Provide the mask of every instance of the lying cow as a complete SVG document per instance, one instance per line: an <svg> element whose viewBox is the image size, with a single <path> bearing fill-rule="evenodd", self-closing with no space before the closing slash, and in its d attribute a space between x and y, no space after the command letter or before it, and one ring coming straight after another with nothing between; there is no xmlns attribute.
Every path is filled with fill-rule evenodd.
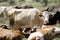
<svg viewBox="0 0 60 40"><path fill-rule="evenodd" d="M57 36L60 35L60 28L57 27L52 25L44 25L43 24L42 29L49 28L54 28L53 31L54 29L53 33L53 36Z"/></svg>
<svg viewBox="0 0 60 40"><path fill-rule="evenodd" d="M53 36L52 35L54 30L53 26L52 28L49 28L37 29L36 32L31 33L29 37L28 36L28 40L53 40ZM50 27L51 27L51 26L50 25Z"/></svg>
<svg viewBox="0 0 60 40"><path fill-rule="evenodd" d="M23 40L21 38L20 31L18 30L11 30L0 28L0 40Z"/></svg>
<svg viewBox="0 0 60 40"><path fill-rule="evenodd" d="M35 33L31 33L27 40L44 40L43 35L42 33L38 32L33 32Z"/></svg>
<svg viewBox="0 0 60 40"><path fill-rule="evenodd" d="M36 29L39 27L35 26L33 28L29 27L24 29L22 32L22 34L26 37L24 38L28 38L31 33L36 32Z"/></svg>

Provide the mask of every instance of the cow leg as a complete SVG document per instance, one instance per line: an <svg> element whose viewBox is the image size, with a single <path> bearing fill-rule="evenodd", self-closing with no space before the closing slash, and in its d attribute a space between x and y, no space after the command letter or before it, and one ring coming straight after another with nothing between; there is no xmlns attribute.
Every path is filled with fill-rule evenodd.
<svg viewBox="0 0 60 40"><path fill-rule="evenodd" d="M59 26L60 24L60 16L59 18Z"/></svg>
<svg viewBox="0 0 60 40"><path fill-rule="evenodd" d="M59 21L59 26L60 24L60 19Z"/></svg>
<svg viewBox="0 0 60 40"><path fill-rule="evenodd" d="M3 17L3 22L5 25L7 17L6 13L6 9L5 8L3 13L2 11Z"/></svg>
<svg viewBox="0 0 60 40"><path fill-rule="evenodd" d="M10 18L10 20L9 25L12 26L14 25L14 19Z"/></svg>

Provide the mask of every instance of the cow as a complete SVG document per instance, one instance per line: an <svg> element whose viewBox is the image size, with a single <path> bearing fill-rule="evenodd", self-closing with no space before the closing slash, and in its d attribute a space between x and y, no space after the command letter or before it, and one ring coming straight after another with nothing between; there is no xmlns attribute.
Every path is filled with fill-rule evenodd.
<svg viewBox="0 0 60 40"><path fill-rule="evenodd" d="M38 26L42 26L43 22L44 22L43 19L42 13L39 9L33 8L29 9L31 8L23 9L17 9L10 7L11 8L7 7L6 9L8 19L9 17L10 23L10 27L12 24L13 28L17 28L15 29L19 28L18 29L22 28L22 29L30 27ZM33 22L33 23L32 24L32 22Z"/></svg>
<svg viewBox="0 0 60 40"><path fill-rule="evenodd" d="M14 11L16 12L12 14L10 20L10 26L12 26L12 28L17 29L27 30L25 29L28 28L33 28L34 26L41 27L42 26L44 21L43 18L42 13L39 9L33 8L29 9L17 9L15 10L20 10L20 12ZM23 31L24 32L20 31L24 34L26 33L27 35L28 31L27 32ZM28 36L30 34L29 32ZM12 18L12 16L13 16L13 17ZM30 32L31 32L31 31L30 30Z"/></svg>
<svg viewBox="0 0 60 40"><path fill-rule="evenodd" d="M54 27L50 26L50 28L49 27L47 28L47 26L45 26L44 28L41 29L39 28L36 29L36 32L31 33L30 36L28 37L28 40L53 40L53 36L52 36L55 29L54 29ZM45 28L46 27L46 28Z"/></svg>
<svg viewBox="0 0 60 40"><path fill-rule="evenodd" d="M15 12L13 15L13 18L10 19L13 20L14 20L13 26L15 27L13 28L20 28L18 27L23 28L31 27L38 26L42 26L43 22L44 22L43 17L42 15L41 17L42 13L40 10L39 10L35 8L31 9L20 9L23 10L22 12L18 13ZM11 25L12 23L12 22L11 20Z"/></svg>
<svg viewBox="0 0 60 40"><path fill-rule="evenodd" d="M53 33L53 37L60 35L60 28L57 27L53 25L44 25L43 24L42 29L49 28L54 28L53 31L54 29Z"/></svg>
<svg viewBox="0 0 60 40"><path fill-rule="evenodd" d="M48 7L47 9L43 11L44 20L44 24L48 25L52 25L56 24L57 20L58 20L60 24L60 6L51 6L53 7Z"/></svg>
<svg viewBox="0 0 60 40"><path fill-rule="evenodd" d="M39 27L35 26L32 28L30 27L23 29L22 34L26 37L24 38L28 38L31 33L36 32L36 29Z"/></svg>
<svg viewBox="0 0 60 40"><path fill-rule="evenodd" d="M27 40L44 40L43 35L42 33L38 32L33 32L35 33L31 33Z"/></svg>
<svg viewBox="0 0 60 40"><path fill-rule="evenodd" d="M0 28L0 40L22 40L21 35L19 30L11 30Z"/></svg>

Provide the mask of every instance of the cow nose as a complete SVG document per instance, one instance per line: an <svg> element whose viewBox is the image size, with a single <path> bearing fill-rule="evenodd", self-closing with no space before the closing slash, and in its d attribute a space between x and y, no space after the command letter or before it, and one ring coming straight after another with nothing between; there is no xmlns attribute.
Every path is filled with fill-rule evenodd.
<svg viewBox="0 0 60 40"><path fill-rule="evenodd" d="M48 23L48 20L45 20L46 23Z"/></svg>
<svg viewBox="0 0 60 40"><path fill-rule="evenodd" d="M47 20L45 20L44 23L45 24L49 23L49 21Z"/></svg>

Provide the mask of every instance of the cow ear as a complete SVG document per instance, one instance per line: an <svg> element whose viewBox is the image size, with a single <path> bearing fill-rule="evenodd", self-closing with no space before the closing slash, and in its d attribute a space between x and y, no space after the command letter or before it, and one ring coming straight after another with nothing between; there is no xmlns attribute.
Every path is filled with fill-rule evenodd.
<svg viewBox="0 0 60 40"><path fill-rule="evenodd" d="M39 16L42 17L44 16L40 14Z"/></svg>
<svg viewBox="0 0 60 40"><path fill-rule="evenodd" d="M54 27L52 31L54 34L55 29Z"/></svg>
<svg viewBox="0 0 60 40"><path fill-rule="evenodd" d="M50 19L51 18L55 15L51 15L54 14L50 12L49 15Z"/></svg>
<svg viewBox="0 0 60 40"><path fill-rule="evenodd" d="M53 32L48 31L47 34L48 35L49 35Z"/></svg>
<svg viewBox="0 0 60 40"><path fill-rule="evenodd" d="M15 11L14 13L17 15L18 14L22 12L23 11Z"/></svg>
<svg viewBox="0 0 60 40"><path fill-rule="evenodd" d="M40 12L39 16L42 17L44 16L42 14L44 13Z"/></svg>

